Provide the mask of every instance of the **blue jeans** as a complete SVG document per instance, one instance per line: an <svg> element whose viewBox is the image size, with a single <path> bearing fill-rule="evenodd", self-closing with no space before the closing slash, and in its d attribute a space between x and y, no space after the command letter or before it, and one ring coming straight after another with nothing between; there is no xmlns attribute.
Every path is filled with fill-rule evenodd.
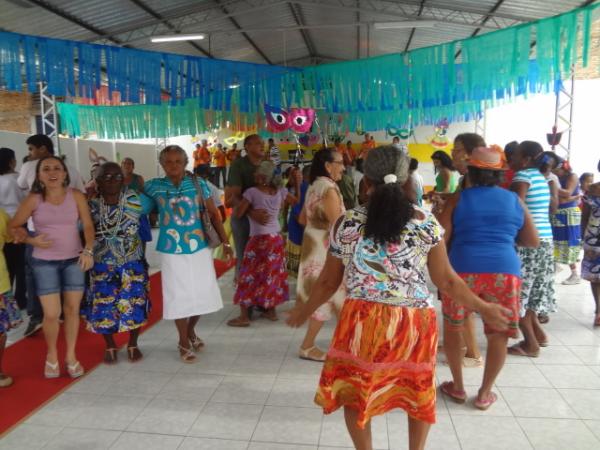
<svg viewBox="0 0 600 450"><path fill-rule="evenodd" d="M74 258L62 260L43 260L32 257L32 264L38 296L54 294L59 294L63 292L80 291L84 291L85 287L85 274L78 265L78 258Z"/></svg>
<svg viewBox="0 0 600 450"><path fill-rule="evenodd" d="M41 322L43 318L43 311L38 297L36 291L35 279L33 274L32 259L33 247L30 245L26 245L25 250L25 278L27 302L27 312L31 320Z"/></svg>

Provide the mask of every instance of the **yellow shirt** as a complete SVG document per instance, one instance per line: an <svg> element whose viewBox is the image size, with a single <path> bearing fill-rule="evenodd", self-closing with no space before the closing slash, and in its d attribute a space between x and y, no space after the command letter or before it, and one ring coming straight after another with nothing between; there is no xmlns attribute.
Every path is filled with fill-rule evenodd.
<svg viewBox="0 0 600 450"><path fill-rule="evenodd" d="M10 218L4 209L0 209L0 293L5 293L11 290L11 286L8 272L4 255L2 251L4 244L11 241L8 232L8 225Z"/></svg>

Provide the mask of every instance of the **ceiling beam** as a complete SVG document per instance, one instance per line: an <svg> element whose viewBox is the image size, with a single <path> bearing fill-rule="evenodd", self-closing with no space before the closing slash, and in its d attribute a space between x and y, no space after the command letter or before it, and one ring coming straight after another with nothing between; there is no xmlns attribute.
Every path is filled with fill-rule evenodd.
<svg viewBox="0 0 600 450"><path fill-rule="evenodd" d="M164 20L168 20L182 32L184 26L187 30L191 27L195 27L194 32L199 32L197 27L208 23L212 25L226 21L233 16L256 12L270 8L278 5L288 3L284 0L256 0L254 4L247 1L243 3L252 5L242 10L236 10L229 14L223 14L221 7L218 5L210 5L209 7L204 3L192 7L176 8L160 13ZM123 25L122 27L111 32L110 37L120 36L131 34L130 38L125 36L124 40L129 43L146 40L153 34L155 34L158 28L165 23L153 19L152 20L129 22ZM239 0L234 1L221 1L221 5L237 4Z"/></svg>
<svg viewBox="0 0 600 450"><path fill-rule="evenodd" d="M179 32L176 27L172 24L160 14L154 10L141 0L129 0L129 1L166 26L171 30L177 33ZM188 44L207 57L212 58L212 55L198 44L192 41L188 41Z"/></svg>
<svg viewBox="0 0 600 450"><path fill-rule="evenodd" d="M333 9L340 11L347 11L356 12L373 15L373 14L385 16L391 18L414 20L418 18L417 11L411 12L394 11L389 9L365 8L351 5L339 0L334 3L322 2L315 0L295 0L295 4ZM420 18L424 20L433 20L438 22L472 27L475 26L480 26L484 28L497 29L502 28L498 26L480 25L481 17L484 13L478 12L476 18L471 17L467 18L458 16L455 14L449 14L448 11L453 12L458 12L455 10L449 10L446 8L434 8L429 7L424 12ZM514 24L515 19L509 19L513 21L510 25ZM446 11L444 14L440 11Z"/></svg>
<svg viewBox="0 0 600 450"><path fill-rule="evenodd" d="M481 23L483 27L487 22L498 9L504 2L506 0L497 0L497 1L494 5L490 10L488 14L486 14ZM481 27L476 28L470 37L474 37L480 32L481 28ZM461 50L458 50L455 55L456 60L461 53Z"/></svg>
<svg viewBox="0 0 600 450"><path fill-rule="evenodd" d="M271 60L268 57L258 46L246 32L242 31L242 35L245 37L248 42L261 57L269 64L273 64ZM233 16L229 16L228 19L238 30L242 30L242 28L237 21ZM216 4L220 6L223 13L227 15L230 14L226 6L222 5L220 0L214 0Z"/></svg>
<svg viewBox="0 0 600 450"><path fill-rule="evenodd" d="M316 55L317 53L315 46L307 30L303 28L299 30L309 53L312 56ZM288 4L297 25L301 26L305 25L305 21L301 11L300 6L296 6L293 2L288 3Z"/></svg>
<svg viewBox="0 0 600 450"><path fill-rule="evenodd" d="M416 31L416 28L412 28L411 31L409 38L407 41L404 51L406 53L409 49L412 42L412 40ZM419 17L421 16L425 3L426 0L421 0L419 11L417 15Z"/></svg>
<svg viewBox="0 0 600 450"><path fill-rule="evenodd" d="M327 61L339 62L348 61L347 59L339 58L340 57L329 56L317 54L318 55L308 55L301 57L292 59L292 60L285 61L288 65L293 64L300 63L306 61L310 65L317 65ZM274 63L277 65L283 65L284 61Z"/></svg>
<svg viewBox="0 0 600 450"><path fill-rule="evenodd" d="M360 15L360 11L356 11L357 31L357 36L356 53L357 51L356 59L360 59L361 55L361 36ZM356 0L356 7L360 9L360 0Z"/></svg>
<svg viewBox="0 0 600 450"><path fill-rule="evenodd" d="M106 39L116 44L125 46L124 42L112 36L107 32L57 7L44 0L27 0L31 3L47 11L95 34L104 39Z"/></svg>

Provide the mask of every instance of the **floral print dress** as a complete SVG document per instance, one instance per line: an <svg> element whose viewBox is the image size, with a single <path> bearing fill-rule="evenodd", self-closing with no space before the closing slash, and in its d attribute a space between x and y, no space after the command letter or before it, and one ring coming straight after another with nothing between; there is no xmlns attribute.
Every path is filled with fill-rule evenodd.
<svg viewBox="0 0 600 450"><path fill-rule="evenodd" d="M333 225L328 220L323 207L323 199L329 190L333 189L339 198L340 210L340 215L345 212L342 196L336 183L327 177L319 177L311 184L306 193L305 203L306 217L307 222L304 231L298 277L297 288L297 302L307 302L311 291L324 266L329 247L330 231ZM340 310L345 298L345 289L341 286L327 303L318 308L313 315L314 320L325 321L330 319L335 309Z"/></svg>

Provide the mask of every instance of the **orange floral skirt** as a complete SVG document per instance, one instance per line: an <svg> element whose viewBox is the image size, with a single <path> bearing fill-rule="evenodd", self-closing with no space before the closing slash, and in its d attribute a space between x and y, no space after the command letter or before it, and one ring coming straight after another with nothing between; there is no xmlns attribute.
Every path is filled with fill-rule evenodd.
<svg viewBox="0 0 600 450"><path fill-rule="evenodd" d="M409 308L355 299L346 299L340 314L339 321L322 372L315 402L322 407L325 415L347 405L360 413L357 424L362 429L370 418L396 408L404 409L410 417L429 423L435 423L435 411L436 393L434 372L437 346L437 330L435 309L431 308Z"/></svg>

